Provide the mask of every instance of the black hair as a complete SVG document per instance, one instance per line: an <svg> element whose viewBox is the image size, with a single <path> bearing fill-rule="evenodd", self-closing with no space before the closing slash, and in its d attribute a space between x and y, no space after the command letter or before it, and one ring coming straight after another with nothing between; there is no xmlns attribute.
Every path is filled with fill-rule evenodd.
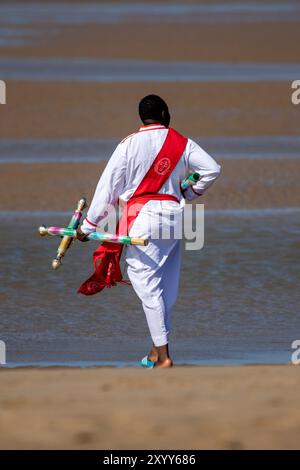
<svg viewBox="0 0 300 470"><path fill-rule="evenodd" d="M140 102L139 105L139 114L142 121L144 124L148 120L153 120L158 121L167 126L169 125L170 117L168 107L165 101L160 97L154 94L145 96Z"/></svg>

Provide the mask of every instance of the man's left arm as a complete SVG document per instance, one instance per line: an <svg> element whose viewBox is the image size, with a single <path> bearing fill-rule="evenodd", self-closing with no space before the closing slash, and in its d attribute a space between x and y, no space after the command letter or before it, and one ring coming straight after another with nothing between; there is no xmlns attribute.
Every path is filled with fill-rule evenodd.
<svg viewBox="0 0 300 470"><path fill-rule="evenodd" d="M201 177L199 181L194 185L189 187L183 191L184 198L190 201L204 194L204 193L213 183L220 174L221 170L221 166L203 149L195 142L189 138L186 149L187 166L191 170L200 173Z"/></svg>

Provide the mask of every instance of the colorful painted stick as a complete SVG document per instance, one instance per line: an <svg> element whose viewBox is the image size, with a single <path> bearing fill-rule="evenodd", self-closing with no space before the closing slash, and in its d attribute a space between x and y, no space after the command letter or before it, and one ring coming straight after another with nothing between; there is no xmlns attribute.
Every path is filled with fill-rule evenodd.
<svg viewBox="0 0 300 470"><path fill-rule="evenodd" d="M52 261L52 265L53 269L58 269L62 263L62 259L69 248L74 238L67 235L69 234L62 234L63 236L58 248L56 258ZM85 198L81 198L77 203L77 207L68 225L68 229L76 230L79 225L82 216L82 212L87 205Z"/></svg>
<svg viewBox="0 0 300 470"><path fill-rule="evenodd" d="M191 173L182 181L181 185L181 189L184 190L198 182L201 176L198 172L193 172L195 173Z"/></svg>
<svg viewBox="0 0 300 470"><path fill-rule="evenodd" d="M106 242L117 243L127 245L136 245L145 246L149 243L147 239L139 238L135 238L123 235L115 235L106 233L94 232L86 236L89 240L106 241ZM68 228L54 227L50 227L40 226L39 231L40 235L44 236L47 235L58 236L62 236L74 239L77 237L77 233L75 229Z"/></svg>

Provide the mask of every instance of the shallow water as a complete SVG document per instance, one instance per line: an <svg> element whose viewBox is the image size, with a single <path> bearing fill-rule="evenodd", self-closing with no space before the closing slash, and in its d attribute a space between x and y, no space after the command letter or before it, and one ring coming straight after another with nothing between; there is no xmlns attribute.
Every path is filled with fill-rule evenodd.
<svg viewBox="0 0 300 470"><path fill-rule="evenodd" d="M262 63L220 62L162 61L126 60L79 58L58 58L0 58L0 75L2 79L55 80L87 81L102 82L190 82L202 82L206 81L223 82L235 82L279 81L283 80L294 81L300 74L300 64Z"/></svg>
<svg viewBox="0 0 300 470"><path fill-rule="evenodd" d="M13 163L39 163L56 162L60 163L69 162L96 162L100 160L108 160L120 140L114 139L22 139L16 140L12 139L0 139L0 164ZM269 137L192 137L199 145L216 158L229 159L239 159L243 158L252 159L261 159L288 158L296 159L300 158L300 136L271 136Z"/></svg>
<svg viewBox="0 0 300 470"><path fill-rule="evenodd" d="M186 2L178 3L155 3L143 2L133 3L129 2L115 3L102 3L84 2L84 4L71 3L31 2L17 5L12 2L4 1L0 7L0 14L1 22L12 24L25 24L38 22L45 23L68 24L99 23L120 23L137 21L148 22L170 22L180 23L184 22L205 23L222 23L270 21L296 21L300 19L300 6L298 2L270 2L266 3L257 1L241 2L227 2L195 4L190 4Z"/></svg>
<svg viewBox="0 0 300 470"><path fill-rule="evenodd" d="M300 339L299 284L300 275L299 254L300 209L289 210L251 211L210 211L205 216L205 245L202 251L184 251L179 300L173 313L172 350L175 360L179 363L231 364L289 362L292 340ZM87 366L98 365L133 365L147 350L150 343L145 319L138 300L130 287L120 286L89 298L77 295L75 290L91 271L91 253L95 244L75 244L64 260L64 265L59 271L53 272L50 265L56 250L58 238L43 239L36 235L36 227L41 224L62 224L69 218L64 214L47 213L40 215L1 213L6 229L1 235L2 255L0 297L1 301L0 338L7 343L7 366L31 364L41 365L64 364Z"/></svg>

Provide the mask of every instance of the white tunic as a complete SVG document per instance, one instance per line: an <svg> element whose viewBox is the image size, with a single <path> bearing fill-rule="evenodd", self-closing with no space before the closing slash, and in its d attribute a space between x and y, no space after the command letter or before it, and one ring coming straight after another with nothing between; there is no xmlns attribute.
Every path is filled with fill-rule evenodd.
<svg viewBox="0 0 300 470"><path fill-rule="evenodd" d="M218 176L220 172L220 167L200 146L189 138L181 158L169 178L161 188L160 193L174 196L181 202L151 200L144 205L129 232L129 236L150 238L150 242L146 247L132 246L127 247L126 253L127 271L135 291L142 302L153 342L157 346L167 345L170 326L170 315L177 296L180 268L180 240L174 238L168 239L159 239L159 233L165 224L170 224L171 217L173 227L181 223L181 215L184 204L184 198L191 200L203 194ZM95 231L97 226L102 225L106 220L108 205L115 205L120 201L128 201L137 188L159 152L165 140L168 130L162 125L153 124L141 127L138 132L127 137L118 145L101 176L86 218L81 227L82 231L87 234ZM180 189L180 183L186 176L189 171L199 172L202 176L196 184L185 191L183 196Z"/></svg>

